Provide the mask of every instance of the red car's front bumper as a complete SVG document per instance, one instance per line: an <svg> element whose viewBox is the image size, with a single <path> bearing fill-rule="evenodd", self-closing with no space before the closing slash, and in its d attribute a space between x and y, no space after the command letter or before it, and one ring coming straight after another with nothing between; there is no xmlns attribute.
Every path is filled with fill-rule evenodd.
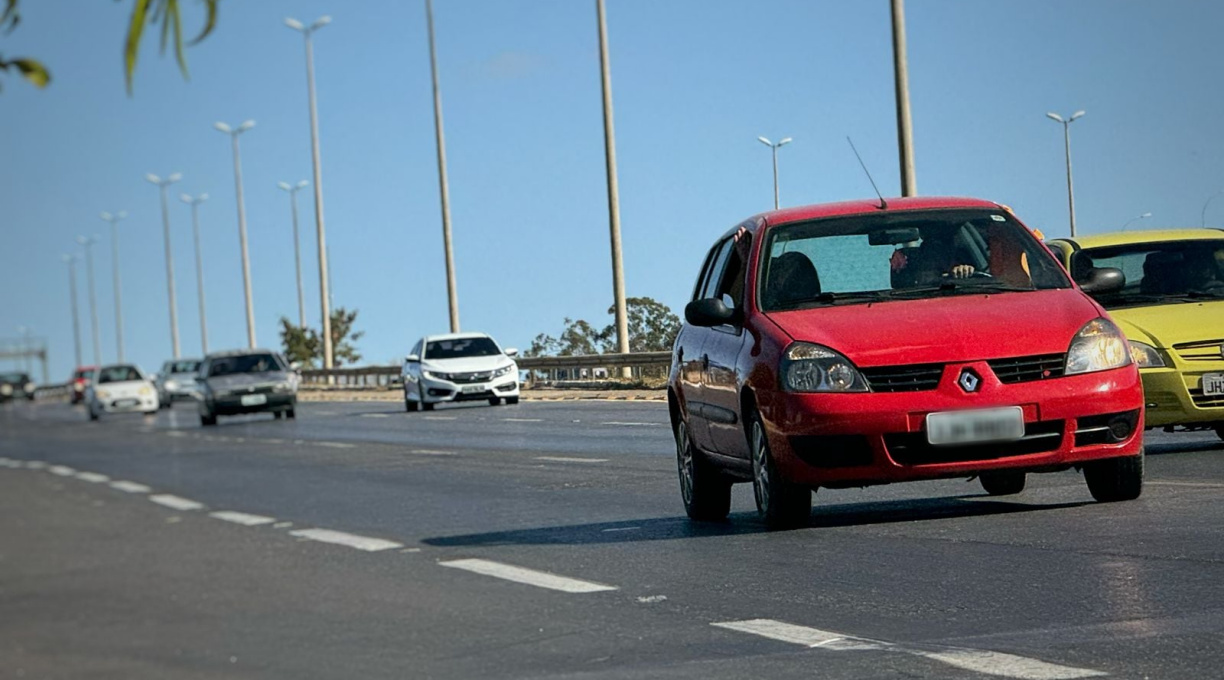
<svg viewBox="0 0 1224 680"><path fill-rule="evenodd" d="M985 362L948 365L937 389L921 392L834 394L779 393L760 404L772 450L779 466L792 482L813 486L859 486L912 480L967 476L996 469L1057 469L1091 460L1139 454L1142 446L1143 418L1143 392L1138 372L1133 365L1114 370L1014 384L1001 384ZM933 446L927 443L925 424L928 413L1020 405L1024 412L1025 440L961 446ZM967 393L956 384L956 377L962 368L971 367L983 378L978 392ZM1120 437L1104 428L1112 425L1129 431Z"/></svg>

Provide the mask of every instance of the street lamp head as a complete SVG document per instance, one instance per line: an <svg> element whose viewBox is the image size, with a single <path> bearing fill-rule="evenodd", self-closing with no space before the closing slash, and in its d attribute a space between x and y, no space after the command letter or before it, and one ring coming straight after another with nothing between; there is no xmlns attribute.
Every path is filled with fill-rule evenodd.
<svg viewBox="0 0 1224 680"><path fill-rule="evenodd" d="M331 21L331 17L328 15L324 15L318 19L310 26L310 30L313 31L324 26L329 24Z"/></svg>
<svg viewBox="0 0 1224 680"><path fill-rule="evenodd" d="M291 191L293 187L286 182L280 181L282 182L278 182L277 186L281 189L285 191Z"/></svg>
<svg viewBox="0 0 1224 680"><path fill-rule="evenodd" d="M1085 110L1079 110L1073 113L1068 122L1073 121L1086 114Z"/></svg>
<svg viewBox="0 0 1224 680"><path fill-rule="evenodd" d="M1149 218L1152 216L1152 212L1146 212L1138 216L1141 219L1145 218Z"/></svg>
<svg viewBox="0 0 1224 680"><path fill-rule="evenodd" d="M256 122L253 120L248 120L240 124L237 130L239 132L244 132L254 127Z"/></svg>
<svg viewBox="0 0 1224 680"><path fill-rule="evenodd" d="M151 182L151 183L160 185L161 181L160 177L152 173L148 173L145 177L147 181Z"/></svg>
<svg viewBox="0 0 1224 680"><path fill-rule="evenodd" d="M209 199L209 195L207 193L203 193L198 196L196 200L200 202L201 202L205 201Z"/></svg>
<svg viewBox="0 0 1224 680"><path fill-rule="evenodd" d="M1061 116L1053 112L1049 112L1045 115L1049 118L1057 122L1062 123L1066 122Z"/></svg>
<svg viewBox="0 0 1224 680"><path fill-rule="evenodd" d="M181 173L172 173L167 179L167 183L174 183L180 181L182 177Z"/></svg>
<svg viewBox="0 0 1224 680"><path fill-rule="evenodd" d="M305 180L302 180L297 183L296 188L299 189L303 188L309 185L309 181Z"/></svg>
<svg viewBox="0 0 1224 680"><path fill-rule="evenodd" d="M188 193L184 193L180 195L180 200L185 203L190 204L194 202L192 198Z"/></svg>
<svg viewBox="0 0 1224 680"><path fill-rule="evenodd" d="M295 19L286 17L284 22L287 26L295 30L304 31L305 27L302 23Z"/></svg>
<svg viewBox="0 0 1224 680"><path fill-rule="evenodd" d="M105 221L111 222L116 218L111 213L104 211L101 214L101 218Z"/></svg>
<svg viewBox="0 0 1224 680"><path fill-rule="evenodd" d="M120 219L124 219L127 217L127 213L125 210L121 210L116 213L116 218Z"/></svg>
<svg viewBox="0 0 1224 680"><path fill-rule="evenodd" d="M783 139L778 143L779 147L787 144L791 142L793 138L787 137Z"/></svg>
<svg viewBox="0 0 1224 680"><path fill-rule="evenodd" d="M222 122L219 121L214 123L214 128L217 130L227 134L232 134L233 130L230 126Z"/></svg>
<svg viewBox="0 0 1224 680"><path fill-rule="evenodd" d="M766 138L762 136L759 136L758 139L760 142L768 146L773 146L772 142Z"/></svg>

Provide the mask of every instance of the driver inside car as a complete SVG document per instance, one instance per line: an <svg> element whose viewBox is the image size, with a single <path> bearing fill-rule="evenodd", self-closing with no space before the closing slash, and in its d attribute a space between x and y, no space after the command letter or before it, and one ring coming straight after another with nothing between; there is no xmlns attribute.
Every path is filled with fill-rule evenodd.
<svg viewBox="0 0 1224 680"><path fill-rule="evenodd" d="M895 252L891 263L894 274L894 288L934 285L939 283L946 278L957 279L965 279L973 276L977 269L974 265L968 263L969 258L965 256L956 238L956 232L943 228L924 230L920 245L915 248L901 248Z"/></svg>

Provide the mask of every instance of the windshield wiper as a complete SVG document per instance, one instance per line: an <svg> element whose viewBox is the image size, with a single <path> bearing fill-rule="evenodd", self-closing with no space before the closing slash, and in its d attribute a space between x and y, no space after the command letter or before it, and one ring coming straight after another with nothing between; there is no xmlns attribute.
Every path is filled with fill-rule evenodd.
<svg viewBox="0 0 1224 680"><path fill-rule="evenodd" d="M806 306L817 304L828 304L832 305L843 304L857 304L867 302L876 302L890 299L891 295L883 291L861 291L857 292L825 292L815 296L794 301L778 307L779 311L795 309Z"/></svg>

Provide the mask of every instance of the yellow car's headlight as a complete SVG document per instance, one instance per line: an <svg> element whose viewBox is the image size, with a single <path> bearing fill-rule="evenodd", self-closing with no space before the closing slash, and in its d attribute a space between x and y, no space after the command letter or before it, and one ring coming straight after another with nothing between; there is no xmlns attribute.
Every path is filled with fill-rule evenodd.
<svg viewBox="0 0 1224 680"><path fill-rule="evenodd" d="M1166 363L1158 350L1154 347L1148 344L1131 340L1129 342L1131 358L1139 368L1144 368L1165 367Z"/></svg>

